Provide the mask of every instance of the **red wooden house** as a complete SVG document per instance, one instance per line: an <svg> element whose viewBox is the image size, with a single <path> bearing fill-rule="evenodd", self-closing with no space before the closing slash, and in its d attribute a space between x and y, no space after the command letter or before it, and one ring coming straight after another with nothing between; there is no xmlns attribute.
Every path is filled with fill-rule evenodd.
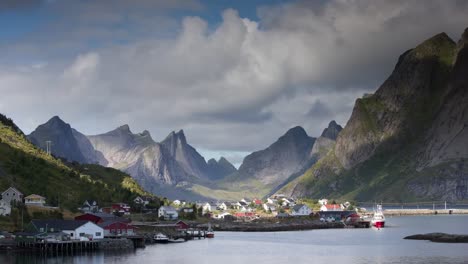
<svg viewBox="0 0 468 264"><path fill-rule="evenodd" d="M128 223L132 220L126 218L118 217L114 215L105 213L88 213L75 217L75 220L85 220L90 221L96 224L102 223L103 222L113 220L111 221L116 221L126 223Z"/></svg>
<svg viewBox="0 0 468 264"><path fill-rule="evenodd" d="M135 227L127 223L116 221L110 220L108 220L97 224L104 229L104 236L130 236L135 235Z"/></svg>

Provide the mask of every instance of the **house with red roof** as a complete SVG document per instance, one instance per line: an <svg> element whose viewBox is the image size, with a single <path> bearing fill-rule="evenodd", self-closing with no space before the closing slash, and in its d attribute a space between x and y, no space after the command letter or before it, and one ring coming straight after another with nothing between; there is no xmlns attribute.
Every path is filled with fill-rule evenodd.
<svg viewBox="0 0 468 264"><path fill-rule="evenodd" d="M320 207L320 211L342 211L342 209L340 205L338 204L325 204Z"/></svg>

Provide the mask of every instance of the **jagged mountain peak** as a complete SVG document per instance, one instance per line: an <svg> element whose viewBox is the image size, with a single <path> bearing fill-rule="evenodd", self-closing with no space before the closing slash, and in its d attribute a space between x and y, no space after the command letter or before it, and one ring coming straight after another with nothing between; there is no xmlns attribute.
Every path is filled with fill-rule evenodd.
<svg viewBox="0 0 468 264"><path fill-rule="evenodd" d="M337 140L336 139L339 133L343 128L338 124L337 124L335 120L332 120L329 124L327 128L324 129L321 135L323 137L328 138L333 140Z"/></svg>
<svg viewBox="0 0 468 264"><path fill-rule="evenodd" d="M119 131L131 133L131 132L130 128L128 124L124 124L124 125L118 127L116 130Z"/></svg>
<svg viewBox="0 0 468 264"><path fill-rule="evenodd" d="M177 132L173 131L166 137L162 143L164 144L164 142L169 143L167 142L172 142L177 143L175 142L180 141L183 145L187 144L187 141L183 130L182 129Z"/></svg>
<svg viewBox="0 0 468 264"><path fill-rule="evenodd" d="M291 140L297 140L306 138L310 138L309 137L304 129L300 126L295 126L287 131L284 135L280 137L278 141Z"/></svg>
<svg viewBox="0 0 468 264"><path fill-rule="evenodd" d="M65 122L57 116L54 116L45 123L37 127L28 137L31 142L37 146L45 150L47 149L47 142L51 142L52 150L52 154L56 155L56 156L68 159L70 161L75 161L85 163L89 161L82 153L79 145L73 134L73 130L69 124Z"/></svg>
<svg viewBox="0 0 468 264"><path fill-rule="evenodd" d="M228 161L225 157L221 156L218 161L218 163L226 163L226 162L230 164L232 163Z"/></svg>
<svg viewBox="0 0 468 264"><path fill-rule="evenodd" d="M54 127L56 127L55 128L68 126L69 127L70 125L64 121L58 116L54 116L45 123L41 126Z"/></svg>
<svg viewBox="0 0 468 264"><path fill-rule="evenodd" d="M139 134L139 135L143 137L147 137L151 138L151 135L149 131L148 130L144 130L144 131Z"/></svg>

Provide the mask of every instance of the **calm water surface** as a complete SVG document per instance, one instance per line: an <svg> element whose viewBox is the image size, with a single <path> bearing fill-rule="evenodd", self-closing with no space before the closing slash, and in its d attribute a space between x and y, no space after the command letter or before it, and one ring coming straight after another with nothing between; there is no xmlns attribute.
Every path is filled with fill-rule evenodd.
<svg viewBox="0 0 468 264"><path fill-rule="evenodd" d="M181 244L149 245L144 249L128 252L105 253L101 252L77 256L42 257L34 256L24 256L4 253L0 255L0 263L131 263L144 264L149 263L169 263L173 264L192 263L220 263L224 264L239 263L269 263L377 263L468 263L468 244L455 244L435 243L423 241L402 240L405 236L419 233L440 232L464 234L468 234L468 215L447 215L445 216L412 216L387 218L387 227L383 229L338 229L284 232L252 233L217 232L215 239L196 240Z"/></svg>

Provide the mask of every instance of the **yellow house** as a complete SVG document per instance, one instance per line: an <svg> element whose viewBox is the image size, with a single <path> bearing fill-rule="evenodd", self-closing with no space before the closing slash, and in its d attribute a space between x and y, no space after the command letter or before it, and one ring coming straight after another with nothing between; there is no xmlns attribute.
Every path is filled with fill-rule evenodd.
<svg viewBox="0 0 468 264"><path fill-rule="evenodd" d="M25 205L40 206L44 206L46 198L36 194L32 194L26 197L25 198Z"/></svg>

